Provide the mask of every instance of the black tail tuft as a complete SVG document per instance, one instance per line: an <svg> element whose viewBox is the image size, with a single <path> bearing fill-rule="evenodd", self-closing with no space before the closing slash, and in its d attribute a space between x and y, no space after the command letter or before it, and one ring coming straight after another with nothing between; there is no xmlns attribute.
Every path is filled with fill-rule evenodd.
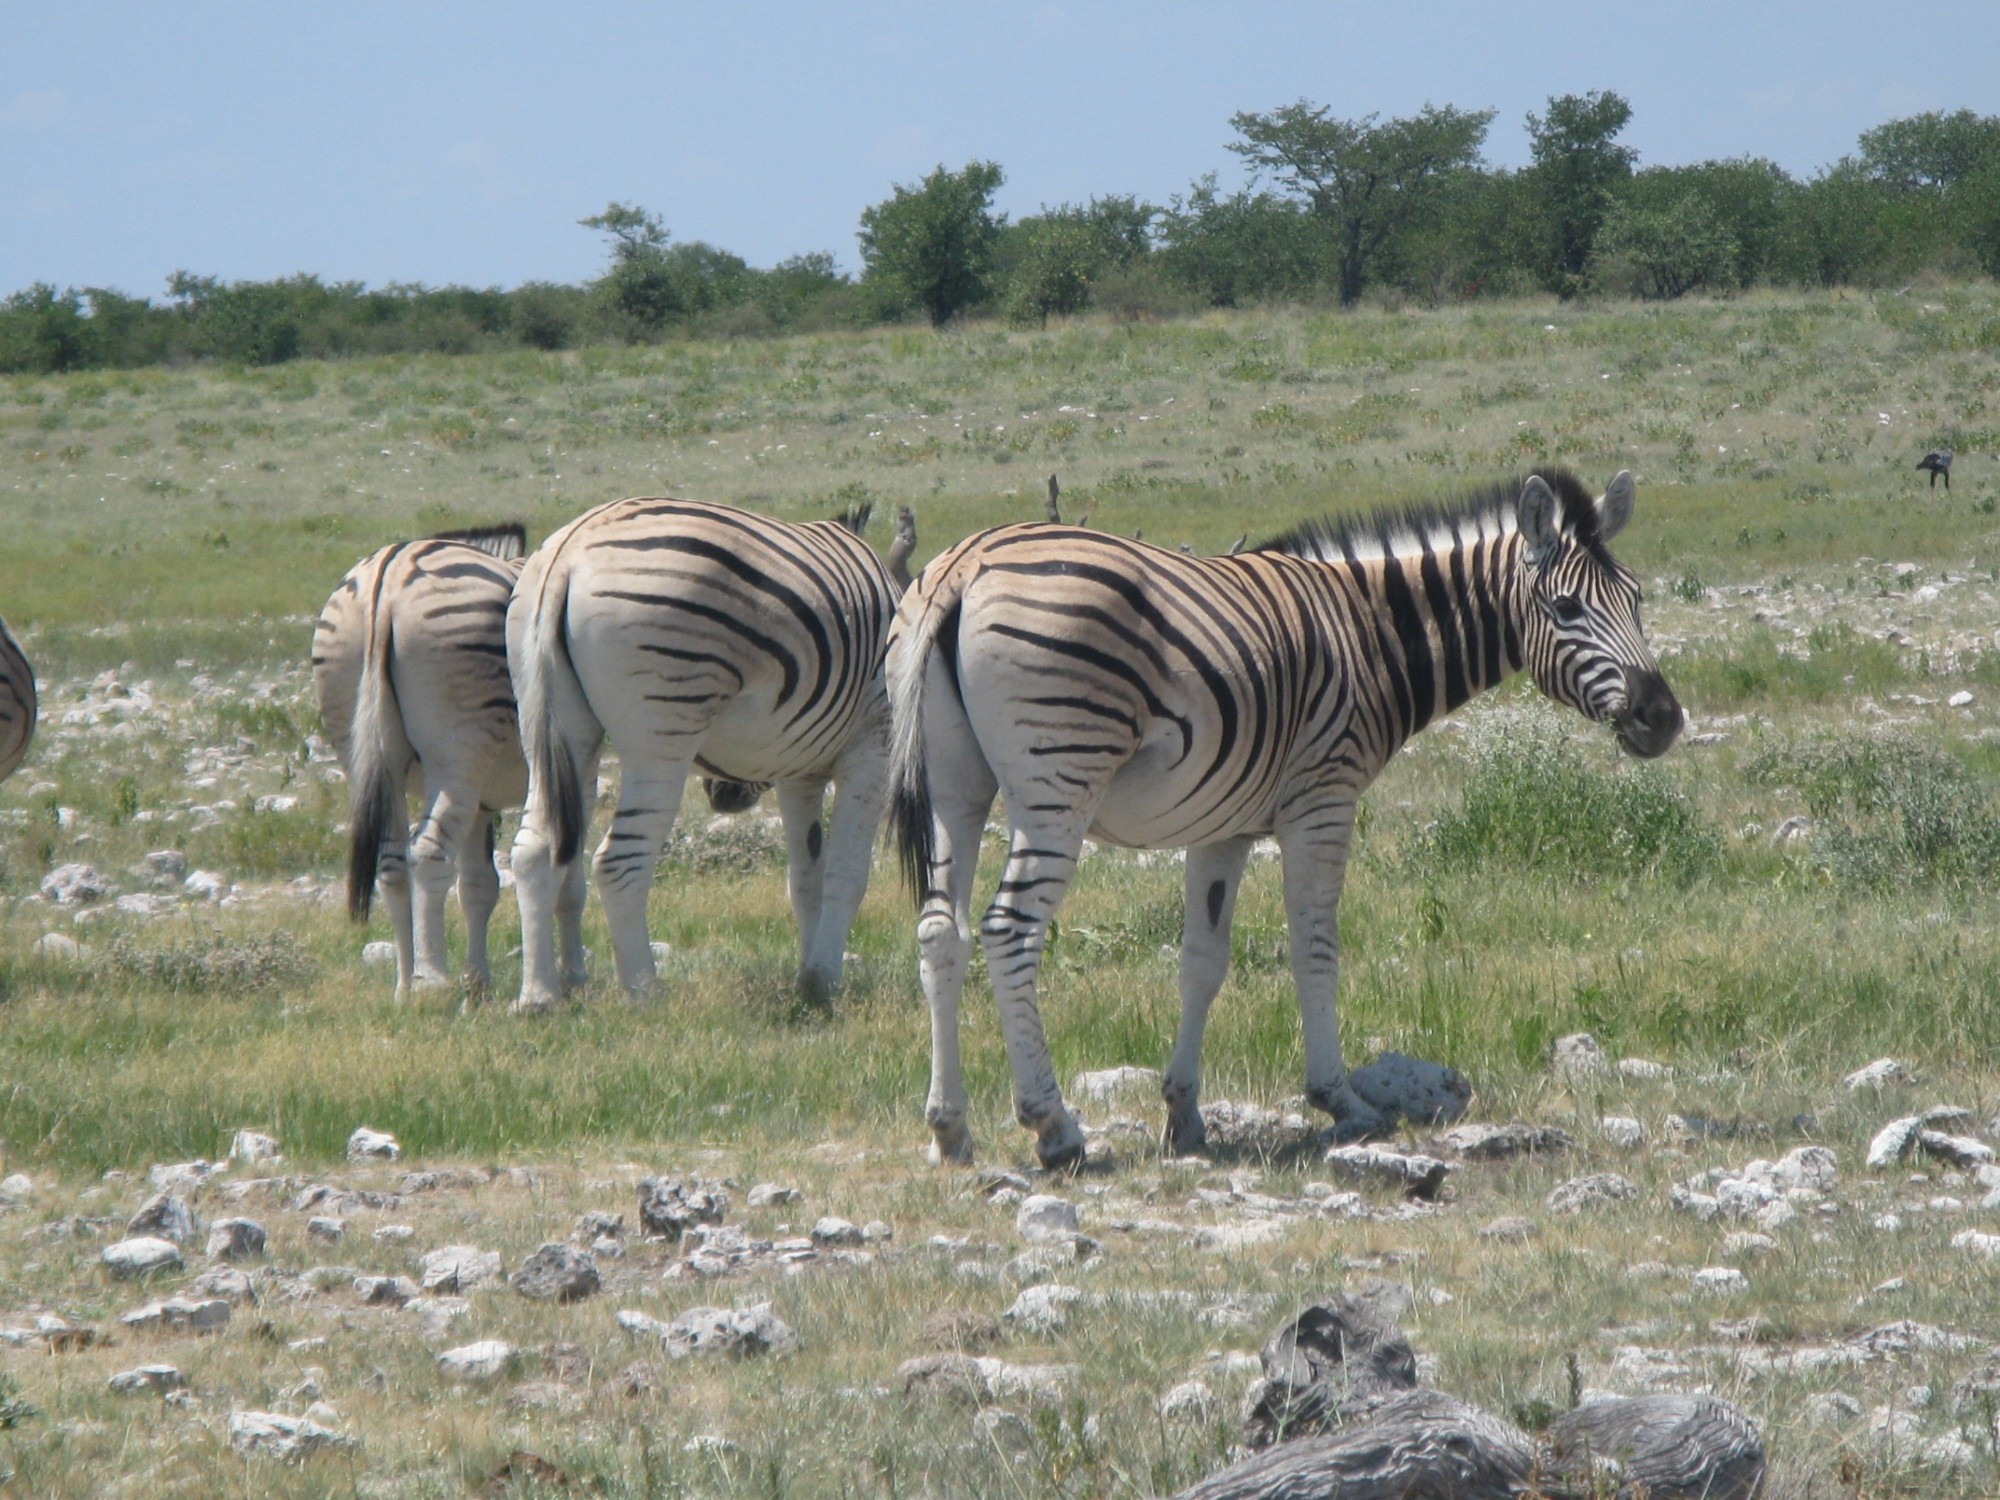
<svg viewBox="0 0 2000 1500"><path fill-rule="evenodd" d="M872 501L862 501L848 507L834 518L838 524L858 538L864 535L872 514Z"/></svg>
<svg viewBox="0 0 2000 1500"><path fill-rule="evenodd" d="M565 867L578 857L586 822L586 812L580 774L570 747L558 733L548 733L542 741L543 761L538 773L549 790L549 804L553 827L556 864Z"/></svg>
<svg viewBox="0 0 2000 1500"><path fill-rule="evenodd" d="M899 861L904 880L920 910L928 896L932 871L935 861L935 832L927 778L921 775L896 787L892 795L890 814Z"/></svg>
<svg viewBox="0 0 2000 1500"><path fill-rule="evenodd" d="M348 914L356 923L365 923L369 917L381 853L393 818L399 814L395 789L378 756L373 758L366 778L354 787L350 807L350 844L347 883Z"/></svg>

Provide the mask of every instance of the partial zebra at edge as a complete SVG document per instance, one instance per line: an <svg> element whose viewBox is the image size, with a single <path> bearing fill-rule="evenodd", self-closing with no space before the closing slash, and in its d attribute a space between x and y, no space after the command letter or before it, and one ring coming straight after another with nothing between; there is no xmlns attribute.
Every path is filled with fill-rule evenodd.
<svg viewBox="0 0 2000 1500"><path fill-rule="evenodd" d="M34 670L5 620L0 620L0 781L12 774L24 760L31 746L38 718L38 698Z"/></svg>

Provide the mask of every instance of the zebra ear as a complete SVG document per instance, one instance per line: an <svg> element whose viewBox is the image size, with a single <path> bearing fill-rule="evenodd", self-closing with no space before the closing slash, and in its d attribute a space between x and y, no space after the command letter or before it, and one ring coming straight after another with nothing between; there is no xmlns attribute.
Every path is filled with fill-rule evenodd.
<svg viewBox="0 0 2000 1500"><path fill-rule="evenodd" d="M1621 470L1612 480L1597 505L1599 516L1599 536L1607 542L1621 531L1630 519L1635 499L1635 483L1630 470Z"/></svg>
<svg viewBox="0 0 2000 1500"><path fill-rule="evenodd" d="M1539 567L1553 554L1560 542L1559 522L1560 504L1550 487L1539 475L1530 475L1524 483L1517 508L1518 523L1525 543L1525 560L1532 567Z"/></svg>

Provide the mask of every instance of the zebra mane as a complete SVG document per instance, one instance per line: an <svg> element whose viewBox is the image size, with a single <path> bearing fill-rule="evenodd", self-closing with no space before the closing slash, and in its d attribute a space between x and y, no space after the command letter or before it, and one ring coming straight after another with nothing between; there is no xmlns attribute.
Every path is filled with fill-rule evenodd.
<svg viewBox="0 0 2000 1500"><path fill-rule="evenodd" d="M863 536L872 514L872 501L862 501L848 507L833 518L839 525L857 537Z"/></svg>
<svg viewBox="0 0 2000 1500"><path fill-rule="evenodd" d="M1423 547L1450 547L1455 535L1504 535L1516 528L1516 506L1527 475L1482 486L1455 503L1426 501L1398 507L1392 505L1356 515L1311 519L1247 549L1325 561L1373 559L1407 554ZM1561 529L1578 544L1594 550L1601 545L1600 519L1594 494L1567 468L1539 467L1529 472L1542 478L1556 495L1562 510Z"/></svg>
<svg viewBox="0 0 2000 1500"><path fill-rule="evenodd" d="M516 561L525 558L528 550L526 525L517 521L495 525L436 532L429 540L449 541L471 546L488 553L504 561Z"/></svg>

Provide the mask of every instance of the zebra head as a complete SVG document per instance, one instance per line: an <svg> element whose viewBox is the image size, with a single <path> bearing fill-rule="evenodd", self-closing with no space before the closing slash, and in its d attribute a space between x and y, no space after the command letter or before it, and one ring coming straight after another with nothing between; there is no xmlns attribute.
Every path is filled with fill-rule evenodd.
<svg viewBox="0 0 2000 1500"><path fill-rule="evenodd" d="M1594 501L1570 475L1556 475L1561 495L1541 473L1531 474L1523 484L1517 512L1523 543L1521 558L1523 607L1520 613L1524 661L1542 692L1595 721L1610 723L1627 752L1649 758L1665 753L1679 734L1685 718L1646 641L1639 619L1640 588L1634 575L1611 555L1606 546L1630 518L1635 496L1633 475L1622 470Z"/></svg>

